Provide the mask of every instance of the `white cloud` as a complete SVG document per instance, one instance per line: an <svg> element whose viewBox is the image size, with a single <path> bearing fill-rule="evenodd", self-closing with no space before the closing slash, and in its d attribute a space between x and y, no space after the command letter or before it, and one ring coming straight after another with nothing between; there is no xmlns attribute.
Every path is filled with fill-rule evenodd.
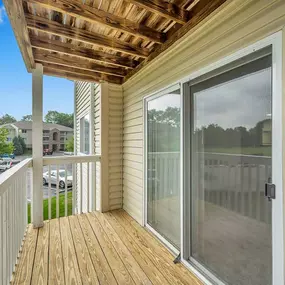
<svg viewBox="0 0 285 285"><path fill-rule="evenodd" d="M0 8L0 23L1 25L4 21L4 19L6 15L5 7L3 6L1 7Z"/></svg>

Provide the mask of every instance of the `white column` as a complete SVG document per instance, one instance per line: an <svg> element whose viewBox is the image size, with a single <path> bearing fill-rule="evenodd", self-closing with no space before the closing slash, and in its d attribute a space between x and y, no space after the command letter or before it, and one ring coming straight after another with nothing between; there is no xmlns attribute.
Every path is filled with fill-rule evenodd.
<svg viewBox="0 0 285 285"><path fill-rule="evenodd" d="M43 66L37 63L35 68L32 72L32 117L33 121L32 126L32 149L33 159L32 192L32 220L34 228L43 227L43 189L42 185L43 177Z"/></svg>

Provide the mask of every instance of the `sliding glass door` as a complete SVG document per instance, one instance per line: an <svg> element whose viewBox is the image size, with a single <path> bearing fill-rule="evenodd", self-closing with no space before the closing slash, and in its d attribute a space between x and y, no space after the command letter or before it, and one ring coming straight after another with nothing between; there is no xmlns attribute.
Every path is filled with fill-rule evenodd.
<svg viewBox="0 0 285 285"><path fill-rule="evenodd" d="M230 64L217 71L205 75L190 82L185 85L189 105L184 109L190 113L188 125L189 131L189 141L185 140L185 147L189 149L189 172L185 174L189 178L187 191L189 198L185 205L189 208L189 233L187 237L189 248L189 262L204 272L214 280L222 280L225 284L246 285L272 285L272 203L265 196L265 185L272 182L272 61L271 48L267 48Z"/></svg>
<svg viewBox="0 0 285 285"><path fill-rule="evenodd" d="M167 241L176 248L180 248L180 98L181 100L179 85L151 98L146 101L146 132L147 136L146 143L146 162L147 206L147 224L159 234Z"/></svg>

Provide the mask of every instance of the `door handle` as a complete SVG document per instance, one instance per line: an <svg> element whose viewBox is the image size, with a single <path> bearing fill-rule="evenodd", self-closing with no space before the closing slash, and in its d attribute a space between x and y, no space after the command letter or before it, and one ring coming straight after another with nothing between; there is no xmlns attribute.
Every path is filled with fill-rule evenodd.
<svg viewBox="0 0 285 285"><path fill-rule="evenodd" d="M271 200L276 198L276 189L275 184L269 183L265 183L265 195L268 199L270 202Z"/></svg>

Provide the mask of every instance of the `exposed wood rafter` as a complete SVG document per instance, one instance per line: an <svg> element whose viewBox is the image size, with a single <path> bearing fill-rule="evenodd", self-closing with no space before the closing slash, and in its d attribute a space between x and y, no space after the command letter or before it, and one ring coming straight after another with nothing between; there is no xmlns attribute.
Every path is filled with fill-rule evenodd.
<svg viewBox="0 0 285 285"><path fill-rule="evenodd" d="M55 21L50 21L49 19L37 16L30 14L26 14L26 20L28 28L55 35L60 36L94 45L105 48L107 48L124 53L145 58L149 55L148 49L142 48L135 45L102 35L92 33L86 30L81 29L74 27L64 25L59 23Z"/></svg>
<svg viewBox="0 0 285 285"><path fill-rule="evenodd" d="M76 46L72 44L62 42L58 40L52 40L47 38L43 39L32 35L30 38L32 47L35 48L53 52L56 52L68 55L71 55L80 58L92 60L113 65L123 67L131 68L135 68L140 62L134 60L103 52L87 48Z"/></svg>
<svg viewBox="0 0 285 285"><path fill-rule="evenodd" d="M106 66L91 62L85 59L78 59L76 60L72 57L68 56L64 54L61 55L57 53L51 53L47 51L41 50L34 50L34 55L35 61L42 62L51 63L63 66L72 67L84 70L88 70L90 71L113 75L121 77L124 77L126 74L126 70L122 68L116 67L112 67Z"/></svg>
<svg viewBox="0 0 285 285"><path fill-rule="evenodd" d="M85 80L95 82L105 81L116 84L121 84L122 82L122 78L110 75L98 73L90 71L69 67L56 65L57 64L52 64L44 62L43 61L44 73L44 74L57 76L60 75L61 77L65 77L71 79L73 79L85 81Z"/></svg>
<svg viewBox="0 0 285 285"><path fill-rule="evenodd" d="M178 7L177 5L161 0L125 0L125 1L136 5L140 7L150 11L154 13L181 24L185 24L187 22L188 18L188 11Z"/></svg>
<svg viewBox="0 0 285 285"><path fill-rule="evenodd" d="M150 54L150 56L134 69L130 71L126 77L125 77L124 81L126 81L140 70L160 54L169 48L173 44L207 17L227 0L201 0L190 10L190 20L172 35L163 45L159 46L155 51Z"/></svg>
<svg viewBox="0 0 285 285"><path fill-rule="evenodd" d="M90 6L85 5L81 3L77 0L52 0L54 1L46 0L23 0L27 2L40 4L45 7L49 9L63 13L94 23L98 23L129 34L143 38L157 43L161 43L165 42L165 34L161 33L142 24L133 22L128 20L95 8Z"/></svg>
<svg viewBox="0 0 285 285"><path fill-rule="evenodd" d="M7 13L9 17L12 27L23 57L23 59L27 68L28 72L32 72L31 71L35 66L32 49L29 38L28 30L26 24L25 15L23 10L22 1L20 0L3 0L4 5Z"/></svg>

